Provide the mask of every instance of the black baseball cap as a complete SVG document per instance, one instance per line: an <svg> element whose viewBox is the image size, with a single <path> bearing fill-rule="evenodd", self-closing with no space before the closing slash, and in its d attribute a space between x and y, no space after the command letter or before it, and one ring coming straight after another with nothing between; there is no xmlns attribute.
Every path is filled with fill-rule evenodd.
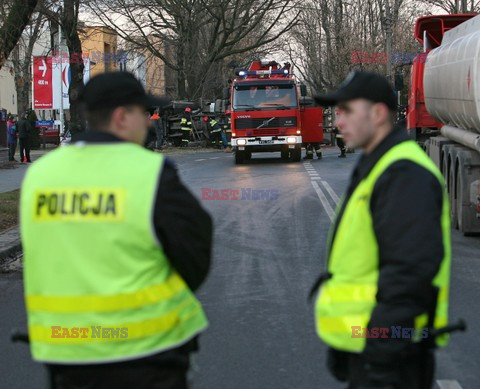
<svg viewBox="0 0 480 389"><path fill-rule="evenodd" d="M335 106L340 102L347 101L359 98L363 98L376 103L380 102L386 104L394 112L397 108L397 99L393 88L389 81L383 76L377 73L371 72L352 71L347 77L339 86L338 89L329 93L314 96L315 101L322 106Z"/></svg>
<svg viewBox="0 0 480 389"><path fill-rule="evenodd" d="M138 79L132 73L122 71L120 72L111 72L103 73L92 78L85 86L79 96L79 101L85 105L87 111L93 111L97 109L112 108L120 106L136 104L141 105L148 109L168 105L171 101L166 97L157 97L146 93L145 89Z"/></svg>

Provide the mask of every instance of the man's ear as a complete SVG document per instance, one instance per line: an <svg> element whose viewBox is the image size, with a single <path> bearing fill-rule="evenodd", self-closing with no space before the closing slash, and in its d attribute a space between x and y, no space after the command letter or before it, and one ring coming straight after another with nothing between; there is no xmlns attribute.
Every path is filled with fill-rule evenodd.
<svg viewBox="0 0 480 389"><path fill-rule="evenodd" d="M116 128L123 128L123 124L125 120L125 114L126 112L124 107L120 106L113 110L111 117L111 122L115 127Z"/></svg>
<svg viewBox="0 0 480 389"><path fill-rule="evenodd" d="M372 116L371 117L373 122L377 125L381 125L384 123L389 121L389 110L386 104L381 103L377 103L373 105L371 112L372 112Z"/></svg>

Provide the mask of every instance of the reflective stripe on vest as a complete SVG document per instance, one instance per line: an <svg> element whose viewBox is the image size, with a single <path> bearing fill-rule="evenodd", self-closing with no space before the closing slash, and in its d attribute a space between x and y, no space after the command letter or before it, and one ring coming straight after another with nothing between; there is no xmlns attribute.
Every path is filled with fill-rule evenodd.
<svg viewBox="0 0 480 389"><path fill-rule="evenodd" d="M360 329L367 328L370 320L371 314L376 305L379 257L377 240L375 235L370 207L370 199L377 179L393 163L400 160L409 160L425 168L437 177L444 191L441 223L443 232L444 256L439 271L433 280L433 285L439 288L436 311L434 319L434 328L446 326L448 318L448 297L451 255L449 206L443 177L434 164L414 141L405 141L390 149L377 163L368 176L360 182L346 205L343 215L339 223L335 237L328 254L328 270L333 276L323 283L315 307L317 331L321 339L330 346L336 349L352 352L362 352L366 342L365 337L353 337L354 327ZM416 330L427 326L427 312L413 319ZM443 335L435 339L438 346L445 346L448 338ZM342 198L337 207L337 214L341 206ZM332 230L329 235L331 240Z"/></svg>
<svg viewBox="0 0 480 389"><path fill-rule="evenodd" d="M163 155L150 152L139 146L127 143L72 145L54 151L29 169L22 185L20 209L22 242L24 250L24 281L31 351L36 361L59 363L88 363L129 360L157 353L183 344L207 327L207 321L200 304L183 280L170 264L153 230L152 216L158 182L163 165ZM110 163L104 164L106 155Z"/></svg>

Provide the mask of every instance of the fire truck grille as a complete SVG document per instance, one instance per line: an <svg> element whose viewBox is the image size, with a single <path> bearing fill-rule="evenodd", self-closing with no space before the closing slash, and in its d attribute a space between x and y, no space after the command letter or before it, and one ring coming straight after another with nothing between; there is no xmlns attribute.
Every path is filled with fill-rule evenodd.
<svg viewBox="0 0 480 389"><path fill-rule="evenodd" d="M244 129L253 129L255 132L260 131L263 133L267 132L269 133L265 135L273 135L277 134L276 128L294 127L297 125L297 121L296 117L275 117L271 118L262 118L240 119L235 119L235 129L239 130ZM274 132L266 131L266 129L274 129Z"/></svg>

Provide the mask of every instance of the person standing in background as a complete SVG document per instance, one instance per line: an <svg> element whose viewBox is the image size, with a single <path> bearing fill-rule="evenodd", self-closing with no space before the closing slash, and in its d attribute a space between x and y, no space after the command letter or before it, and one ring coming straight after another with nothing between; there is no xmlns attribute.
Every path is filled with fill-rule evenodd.
<svg viewBox="0 0 480 389"><path fill-rule="evenodd" d="M184 112L182 116L182 118L180 122L182 134L182 142L181 147L188 147L190 140L190 136L192 131L192 127L191 108L187 107Z"/></svg>
<svg viewBox="0 0 480 389"><path fill-rule="evenodd" d="M9 156L9 161L16 161L14 158L16 148L17 144L17 131L13 116L10 115L7 122L7 141Z"/></svg>
<svg viewBox="0 0 480 389"><path fill-rule="evenodd" d="M163 142L163 129L160 114L159 116L159 111L157 108L154 113L150 118L152 124L155 130L156 136L155 148L157 149L161 149Z"/></svg>
<svg viewBox="0 0 480 389"><path fill-rule="evenodd" d="M21 163L25 162L25 158L27 163L31 163L30 154L30 150L29 139L31 132L31 126L30 122L26 119L26 115L22 112L21 119L17 122L17 127L19 139L19 145L20 161Z"/></svg>

